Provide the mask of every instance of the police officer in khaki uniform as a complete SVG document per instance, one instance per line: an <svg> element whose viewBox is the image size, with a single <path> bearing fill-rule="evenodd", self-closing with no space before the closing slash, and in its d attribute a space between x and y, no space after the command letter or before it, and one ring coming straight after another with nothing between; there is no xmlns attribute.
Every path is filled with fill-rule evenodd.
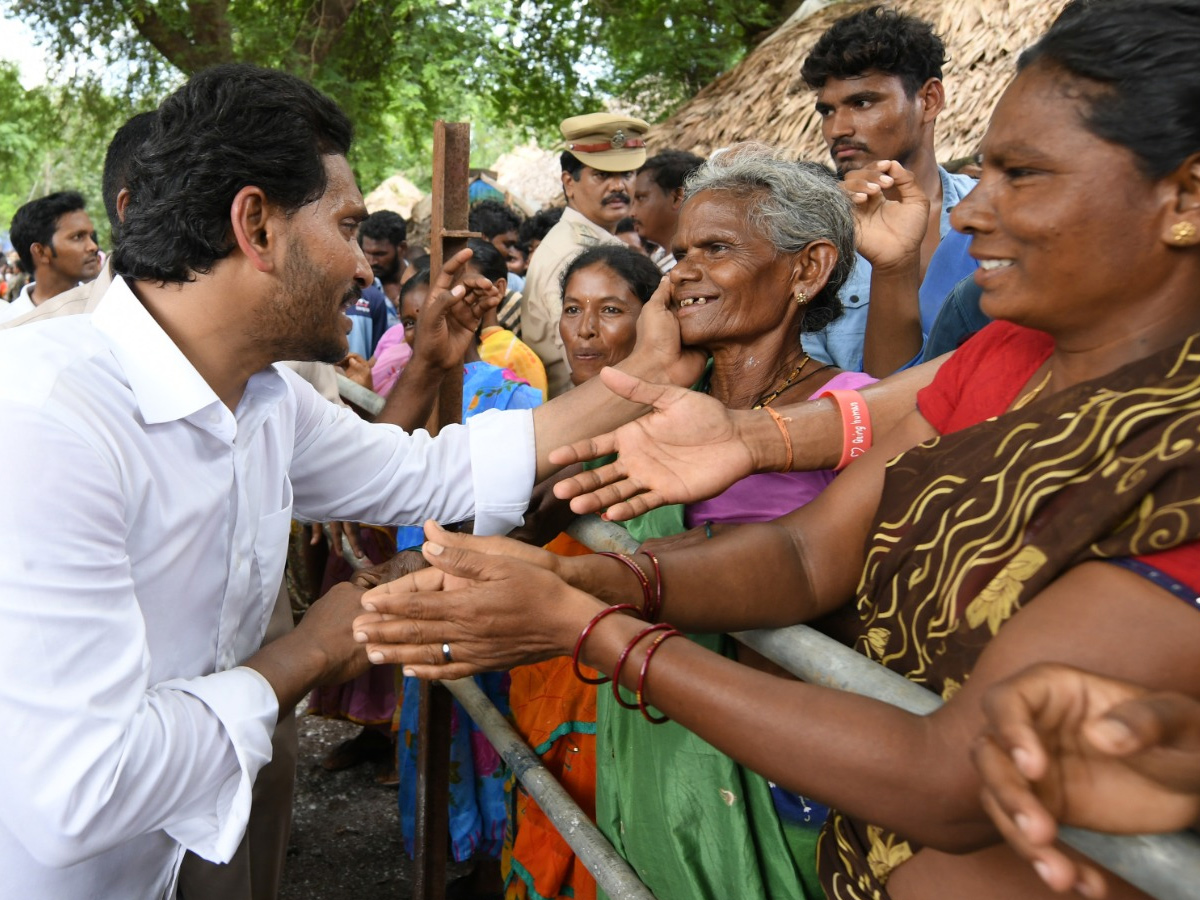
<svg viewBox="0 0 1200 900"><path fill-rule="evenodd" d="M581 252L600 243L620 243L613 233L618 222L629 215L633 177L647 159L643 137L649 126L644 120L606 113L595 113L568 118L559 125L567 146L560 159L567 206L559 223L552 228L533 254L527 273L522 312L523 340L532 347L545 364L551 398L570 388L569 372L558 327L562 306L560 278L570 261Z"/></svg>

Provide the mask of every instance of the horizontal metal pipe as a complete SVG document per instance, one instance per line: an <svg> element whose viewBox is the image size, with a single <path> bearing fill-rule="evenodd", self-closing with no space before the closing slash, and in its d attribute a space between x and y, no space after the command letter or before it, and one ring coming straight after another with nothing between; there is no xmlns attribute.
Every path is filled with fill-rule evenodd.
<svg viewBox="0 0 1200 900"><path fill-rule="evenodd" d="M927 715L943 705L940 697L807 626L799 625L780 629L739 632L732 636L805 681L870 697L919 715ZM1195 900L1200 882L1200 837L1189 831L1158 835L1118 836L1065 827L1058 832L1061 840L1158 900ZM573 523L568 530L576 539L595 550L632 553L638 545L622 527L589 515Z"/></svg>
<svg viewBox="0 0 1200 900"><path fill-rule="evenodd" d="M383 409L385 402L385 398L353 381L339 371L336 375L339 394L343 399L353 404L368 413L373 417L378 415Z"/></svg>
<svg viewBox="0 0 1200 900"><path fill-rule="evenodd" d="M654 900L654 895L643 885L629 865L613 848L574 800L546 769L541 760L517 734L471 678L441 682L463 706L528 792L536 801L584 865L612 900Z"/></svg>

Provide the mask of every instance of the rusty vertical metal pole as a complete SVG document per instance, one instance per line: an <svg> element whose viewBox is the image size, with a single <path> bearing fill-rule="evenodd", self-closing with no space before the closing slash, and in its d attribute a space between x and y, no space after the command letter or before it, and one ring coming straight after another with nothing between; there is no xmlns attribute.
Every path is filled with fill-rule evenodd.
<svg viewBox="0 0 1200 900"><path fill-rule="evenodd" d="M440 121L435 122L431 236L431 274L439 273L445 261L464 247L471 233L468 228L469 204L468 190L470 143L470 123L447 123ZM439 396L437 418L439 425L461 422L462 381L460 369L456 377L448 377L443 382Z"/></svg>
<svg viewBox="0 0 1200 900"><path fill-rule="evenodd" d="M450 732L452 697L440 684L421 682L419 697L416 804L414 897L424 900L442 900L445 896L449 828L448 824ZM435 121L431 237L431 273L440 272L443 262L464 246L468 235L468 190L470 127L469 123L447 123ZM462 369L458 368L443 381L430 429L435 434L443 425L461 422L462 390Z"/></svg>

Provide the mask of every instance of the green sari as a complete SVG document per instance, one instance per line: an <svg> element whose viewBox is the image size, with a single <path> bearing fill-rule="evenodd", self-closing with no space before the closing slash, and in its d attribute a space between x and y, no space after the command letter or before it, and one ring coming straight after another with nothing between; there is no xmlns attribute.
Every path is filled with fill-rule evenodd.
<svg viewBox="0 0 1200 900"><path fill-rule="evenodd" d="M767 780L749 770L675 722L652 726L639 713L619 708L608 685L598 688L596 813L598 827L659 900L713 900L765 898L823 898L816 874L816 845L821 822L809 827L779 819ZM682 506L658 509L626 524L638 542L685 531ZM735 642L726 635L688 635L696 643L730 658L736 658ZM624 692L625 701L632 702L632 693Z"/></svg>

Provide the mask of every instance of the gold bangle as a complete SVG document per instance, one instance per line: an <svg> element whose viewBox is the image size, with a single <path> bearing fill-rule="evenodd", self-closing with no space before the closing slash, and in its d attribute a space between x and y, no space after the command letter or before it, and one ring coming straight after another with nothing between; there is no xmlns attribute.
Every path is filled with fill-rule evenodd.
<svg viewBox="0 0 1200 900"><path fill-rule="evenodd" d="M784 466L780 471L787 472L791 471L794 458L792 441L786 425L791 419L783 416L770 406L763 407L773 420L778 427L782 435L786 450L786 458Z"/></svg>

